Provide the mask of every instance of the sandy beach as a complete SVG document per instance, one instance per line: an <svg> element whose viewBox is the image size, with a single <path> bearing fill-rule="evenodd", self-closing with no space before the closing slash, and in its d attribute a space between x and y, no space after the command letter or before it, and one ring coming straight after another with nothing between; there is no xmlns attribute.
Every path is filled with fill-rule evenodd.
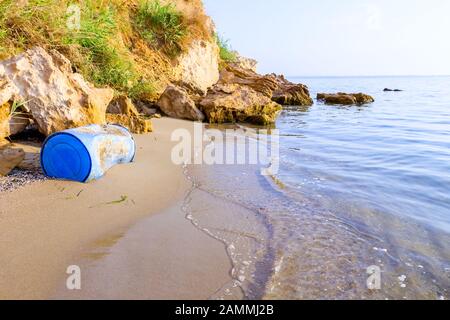
<svg viewBox="0 0 450 320"><path fill-rule="evenodd" d="M155 133L135 136L138 150L136 160L133 164L116 166L100 180L87 184L49 180L35 183L14 191L0 194L0 266L0 299L50 299L81 298L106 299L112 298L159 299L165 298L188 299L206 299L231 280L230 274L231 264L224 245L196 228L186 219L181 209L183 201L191 185L183 173L183 168L172 164L170 156L173 143L169 140L172 130L179 127L192 128L192 123L168 119L154 120ZM82 271L82 290L74 292L66 290L67 268L71 265L79 265Z"/></svg>

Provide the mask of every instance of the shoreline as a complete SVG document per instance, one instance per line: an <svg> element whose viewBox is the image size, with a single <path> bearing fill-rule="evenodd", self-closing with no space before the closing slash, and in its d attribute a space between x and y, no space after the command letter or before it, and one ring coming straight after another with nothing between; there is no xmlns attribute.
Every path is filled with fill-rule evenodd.
<svg viewBox="0 0 450 320"><path fill-rule="evenodd" d="M69 265L85 265L86 258L106 258L124 240L142 225L146 225L145 230L153 229L153 234L166 237L166 243L160 243L150 254L136 255L137 261L128 264L126 271L139 269L138 263L144 258L167 262L173 265L159 264L158 270L144 270L143 274L152 275L154 279L164 279L159 287L149 286L149 292L141 292L140 298L152 299L164 297L178 297L183 299L206 298L214 293L213 288L220 289L223 283L230 280L231 265L223 245L197 230L184 219L179 219L182 204L190 185L183 173L183 168L172 164L170 155L173 144L170 140L170 134L174 129L182 127L191 130L191 122L163 118L154 122L155 130L153 134L136 136L138 151L136 161L132 164L113 167L101 180L88 184L50 180L34 183L10 192L0 193L2 205L0 217L0 249L1 253L0 299L26 299L67 298L59 289L65 286L67 277L66 270ZM93 292L82 292L80 297L108 298L106 291L103 295ZM137 285L142 279L139 273L129 272ZM181 263L174 263L173 255L182 255ZM120 270L118 261L112 265L112 273ZM92 254L92 248L100 248L104 252ZM189 255L186 246L190 241L193 245ZM197 258L208 259L202 264L196 264ZM179 285L179 280L184 280L185 291ZM84 273L89 279L90 265ZM205 273L209 281L201 281ZM148 243L159 238L147 238ZM136 252L143 253L145 245ZM119 292L116 296L127 298ZM167 288L164 294L161 288Z"/></svg>

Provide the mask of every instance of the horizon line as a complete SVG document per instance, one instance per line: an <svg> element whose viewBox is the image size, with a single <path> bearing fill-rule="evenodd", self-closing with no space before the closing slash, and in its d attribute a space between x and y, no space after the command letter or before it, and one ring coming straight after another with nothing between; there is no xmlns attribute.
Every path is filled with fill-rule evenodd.
<svg viewBox="0 0 450 320"><path fill-rule="evenodd" d="M392 78L399 77L450 77L450 74L435 75L429 74L431 75L417 75L411 74L413 75L288 75L284 77L293 78L360 78L364 77L369 78L373 78L392 77Z"/></svg>

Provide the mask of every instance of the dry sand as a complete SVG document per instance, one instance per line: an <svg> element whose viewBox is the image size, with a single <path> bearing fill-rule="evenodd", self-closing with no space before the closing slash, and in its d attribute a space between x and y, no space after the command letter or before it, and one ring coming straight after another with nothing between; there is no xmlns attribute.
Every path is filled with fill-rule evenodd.
<svg viewBox="0 0 450 320"><path fill-rule="evenodd" d="M185 219L180 208L190 184L186 179L181 167L173 165L170 158L173 143L169 141L172 130L181 127L193 129L192 123L177 120L163 119L154 121L155 133L136 137L138 151L135 163L113 167L101 180L86 184L51 180L35 183L9 193L0 193L0 299L92 298L97 299L119 298L154 299L166 298L181 299L206 299L231 280L229 274L231 264L223 245L195 228ZM80 265L82 272L82 290L75 292L65 290L66 270L69 265Z"/></svg>

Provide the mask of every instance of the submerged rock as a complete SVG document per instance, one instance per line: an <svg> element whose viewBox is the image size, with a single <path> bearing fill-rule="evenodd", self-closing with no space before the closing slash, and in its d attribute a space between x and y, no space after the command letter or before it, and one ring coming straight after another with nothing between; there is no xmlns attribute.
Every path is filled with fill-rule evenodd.
<svg viewBox="0 0 450 320"><path fill-rule="evenodd" d="M25 102L23 109L36 123L40 132L47 135L70 128L92 124L105 124L105 113L114 93L112 89L99 89L88 83L79 73L73 73L70 62L63 56L56 51L46 52L42 47L35 47L13 58L0 62L0 96L4 103L6 99L16 101Z"/></svg>
<svg viewBox="0 0 450 320"><path fill-rule="evenodd" d="M0 149L0 176L5 176L7 175L24 160L25 156L25 154L24 150L20 149L11 148L7 146Z"/></svg>
<svg viewBox="0 0 450 320"><path fill-rule="evenodd" d="M404 90L396 89L392 89L386 88L382 91L387 92L401 92Z"/></svg>
<svg viewBox="0 0 450 320"><path fill-rule="evenodd" d="M278 76L276 75L272 75L275 77L278 87L273 93L272 100L278 103L283 105L300 106L310 106L314 103L312 98L311 98L309 90L307 86L302 84L295 84L287 80L283 75Z"/></svg>
<svg viewBox="0 0 450 320"><path fill-rule="evenodd" d="M167 115L174 118L189 120L199 121L203 121L205 118L204 114L198 109L194 101L190 96L187 90L183 88L173 85L169 85L164 92L157 103L157 106Z"/></svg>
<svg viewBox="0 0 450 320"><path fill-rule="evenodd" d="M325 104L338 105L359 105L371 103L375 101L374 98L369 95L361 93L344 93L340 92L335 94L317 93L317 100L324 102Z"/></svg>

